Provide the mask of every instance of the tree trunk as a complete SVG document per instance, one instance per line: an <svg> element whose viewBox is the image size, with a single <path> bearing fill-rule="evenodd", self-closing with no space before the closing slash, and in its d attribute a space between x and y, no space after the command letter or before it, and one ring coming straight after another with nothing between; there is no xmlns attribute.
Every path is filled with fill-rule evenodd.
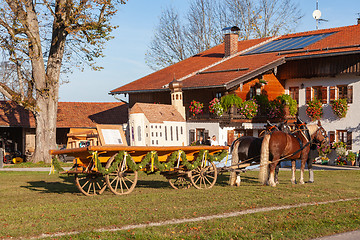
<svg viewBox="0 0 360 240"><path fill-rule="evenodd" d="M46 98L41 96L37 101L37 108L40 109L35 115L36 125L36 138L35 151L31 161L38 162L42 161L46 163L51 163L51 157L48 150L56 149L56 129L57 107L57 102L54 98L50 97Z"/></svg>

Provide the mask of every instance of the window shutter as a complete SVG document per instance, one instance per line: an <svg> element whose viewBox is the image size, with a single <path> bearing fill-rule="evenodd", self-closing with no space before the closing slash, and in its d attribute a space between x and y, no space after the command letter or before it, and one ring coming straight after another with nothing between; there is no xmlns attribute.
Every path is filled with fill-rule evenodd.
<svg viewBox="0 0 360 240"><path fill-rule="evenodd" d="M349 86L348 84L347 89L347 102L349 103L353 103L353 86Z"/></svg>
<svg viewBox="0 0 360 240"><path fill-rule="evenodd" d="M195 131L196 130L192 129L190 130L189 131L189 139L191 145L194 141L195 143Z"/></svg>
<svg viewBox="0 0 360 240"><path fill-rule="evenodd" d="M321 100L323 104L326 104L327 102L327 87L321 87L321 95L322 99Z"/></svg>
<svg viewBox="0 0 360 240"><path fill-rule="evenodd" d="M311 102L311 87L306 87L306 102L307 104L310 100Z"/></svg>
<svg viewBox="0 0 360 240"><path fill-rule="evenodd" d="M350 150L352 149L352 132L347 132L347 141L346 146L347 144L347 149Z"/></svg>
<svg viewBox="0 0 360 240"><path fill-rule="evenodd" d="M335 131L329 131L329 139L330 143L334 143L335 141Z"/></svg>
<svg viewBox="0 0 360 240"><path fill-rule="evenodd" d="M336 87L335 86L331 86L330 89L330 103L334 101L335 100L336 92Z"/></svg>

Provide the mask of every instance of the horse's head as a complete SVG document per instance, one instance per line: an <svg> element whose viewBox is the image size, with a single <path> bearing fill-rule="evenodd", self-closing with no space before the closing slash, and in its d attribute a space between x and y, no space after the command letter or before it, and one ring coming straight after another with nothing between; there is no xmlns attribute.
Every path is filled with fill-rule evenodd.
<svg viewBox="0 0 360 240"><path fill-rule="evenodd" d="M319 124L315 125L308 126L311 138L321 145L324 144L324 145L328 145L329 141L327 134L324 128L318 123Z"/></svg>

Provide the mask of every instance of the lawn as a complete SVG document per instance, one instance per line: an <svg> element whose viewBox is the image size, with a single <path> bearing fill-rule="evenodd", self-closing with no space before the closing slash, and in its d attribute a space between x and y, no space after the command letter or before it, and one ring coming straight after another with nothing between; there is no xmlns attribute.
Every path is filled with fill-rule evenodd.
<svg viewBox="0 0 360 240"><path fill-rule="evenodd" d="M44 233L86 231L63 238L82 239L88 238L137 239L210 239L239 239L243 238L284 239L292 238L305 239L356 229L360 227L360 200L336 203L245 215L230 218L123 231L99 233L90 231L102 228L113 228L134 224L156 222L173 219L190 218L263 207L289 205L303 203L354 198L360 198L360 171L315 171L315 184L291 185L289 171L280 172L280 184L275 188L260 186L257 179L258 172L253 171L242 174L242 187L231 187L227 185L228 175L219 176L216 186L208 190L198 190L194 188L186 190L175 190L170 187L165 178L157 174L151 175L140 174L138 184L131 194L123 196L116 196L107 191L102 196L90 197L82 196L73 183L73 177L53 175L42 172L0 172L0 238L36 237Z"/></svg>

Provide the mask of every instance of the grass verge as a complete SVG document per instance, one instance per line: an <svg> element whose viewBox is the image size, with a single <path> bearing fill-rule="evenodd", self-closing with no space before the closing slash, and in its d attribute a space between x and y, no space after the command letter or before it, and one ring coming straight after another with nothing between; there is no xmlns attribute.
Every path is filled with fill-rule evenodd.
<svg viewBox="0 0 360 240"><path fill-rule="evenodd" d="M80 194L73 183L73 177L52 175L39 172L0 172L0 220L1 224L0 233L0 238L15 237L13 238L38 236L44 233L49 233L79 231L89 231L101 228L111 228L134 224L156 222L173 219L190 218L263 207L276 206L360 197L360 171L315 171L315 184L295 185L290 184L290 172L286 171L280 173L280 184L275 188L260 186L257 179L257 172L248 172L242 175L242 186L237 188L227 186L228 175L220 176L217 183L211 190L199 190L192 188L184 191L172 189L164 178L158 174L147 176L141 173L138 184L133 193L123 196L115 196L108 192L96 197L87 197ZM209 238L217 239L256 238L293 238L294 233L301 229L285 230L293 226L300 226L305 225L311 230L303 230L310 233L303 238L322 236L329 234L329 229L339 232L355 229L359 227L359 201L353 201L346 203L340 203L306 207L273 212L252 214L245 216L186 224L132 230L113 233L95 233L87 232L70 237L75 238L99 237L106 238L160 239L169 238L178 239ZM333 219L338 227L334 228L334 224Z"/></svg>

